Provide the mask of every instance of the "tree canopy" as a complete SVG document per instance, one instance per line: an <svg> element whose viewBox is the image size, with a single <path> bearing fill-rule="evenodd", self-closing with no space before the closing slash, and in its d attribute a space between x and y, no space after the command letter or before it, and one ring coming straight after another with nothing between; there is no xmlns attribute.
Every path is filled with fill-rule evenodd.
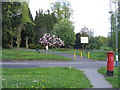
<svg viewBox="0 0 120 90"><path fill-rule="evenodd" d="M70 22L66 20L63 20L59 22L53 27L53 29L52 33L58 37L62 39L67 47L72 46L74 45L75 35L74 31L74 27L71 22Z"/></svg>

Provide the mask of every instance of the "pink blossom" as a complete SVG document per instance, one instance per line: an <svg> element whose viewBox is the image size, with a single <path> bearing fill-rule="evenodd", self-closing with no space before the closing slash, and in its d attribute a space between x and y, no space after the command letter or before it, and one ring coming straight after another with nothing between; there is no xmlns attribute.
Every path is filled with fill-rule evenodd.
<svg viewBox="0 0 120 90"><path fill-rule="evenodd" d="M65 42L60 39L61 38L56 38L55 35L50 35L50 33L45 33L43 37L39 39L39 43L43 45L54 46L52 45L64 46L65 44L63 43Z"/></svg>

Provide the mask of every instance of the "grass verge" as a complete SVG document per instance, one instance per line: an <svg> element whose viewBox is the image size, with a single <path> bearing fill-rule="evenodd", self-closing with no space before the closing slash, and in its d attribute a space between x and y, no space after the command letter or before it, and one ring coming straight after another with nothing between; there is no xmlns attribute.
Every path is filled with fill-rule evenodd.
<svg viewBox="0 0 120 90"><path fill-rule="evenodd" d="M119 83L120 85L118 78L119 80L120 76L118 76L118 68L116 66L114 69L114 76L112 77L105 76L105 79L111 84L113 88L120 88L120 86ZM99 69L98 72L104 75L106 75L106 67L103 67Z"/></svg>
<svg viewBox="0 0 120 90"><path fill-rule="evenodd" d="M2 52L2 59L5 60L3 59L8 60L65 60L70 61L71 59L61 56L48 53L40 53L42 52L39 53L31 51L22 50L18 51L15 49L3 49Z"/></svg>
<svg viewBox="0 0 120 90"><path fill-rule="evenodd" d="M3 71L2 74L3 75L2 78L2 82L3 88L89 88L93 86L90 83L90 82L83 73L83 71L80 71L76 69L67 67L45 67L43 68L3 68L2 71Z"/></svg>
<svg viewBox="0 0 120 90"><path fill-rule="evenodd" d="M102 60L100 61L104 60L103 61L107 60L107 56L106 52L109 52L107 51L96 51L94 52L90 52L90 59L97 60ZM88 57L88 52L83 52L83 56ZM80 56L80 53L77 53L75 54Z"/></svg>
<svg viewBox="0 0 120 90"><path fill-rule="evenodd" d="M99 52L90 52L90 59L97 60L106 60L107 59L107 55L106 52L108 51L101 51ZM88 53L83 53L83 57L84 56L88 57Z"/></svg>

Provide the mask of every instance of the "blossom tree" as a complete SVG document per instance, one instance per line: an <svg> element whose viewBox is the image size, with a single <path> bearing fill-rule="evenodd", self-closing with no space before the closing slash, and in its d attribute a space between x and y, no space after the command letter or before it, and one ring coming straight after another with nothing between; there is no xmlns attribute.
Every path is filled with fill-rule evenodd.
<svg viewBox="0 0 120 90"><path fill-rule="evenodd" d="M39 43L45 46L46 46L46 50L48 50L48 47L51 46L57 45L60 46L64 46L65 45L64 42L65 41L63 41L59 38L55 37L55 35L51 35L50 33L45 33L41 39L40 37Z"/></svg>

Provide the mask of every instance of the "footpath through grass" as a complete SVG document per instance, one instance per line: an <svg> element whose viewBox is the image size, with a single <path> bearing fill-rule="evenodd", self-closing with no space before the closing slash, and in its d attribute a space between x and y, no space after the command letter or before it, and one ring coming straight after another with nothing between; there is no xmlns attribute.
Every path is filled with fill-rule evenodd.
<svg viewBox="0 0 120 90"><path fill-rule="evenodd" d="M83 73L83 71L80 71L76 69L67 67L45 67L43 68L3 68L2 71L2 87L5 88L89 88L93 86L90 83L90 82Z"/></svg>
<svg viewBox="0 0 120 90"><path fill-rule="evenodd" d="M110 85L111 84L113 88L120 88L120 76L118 75L119 73L118 72L118 68L115 67L114 70L114 76L112 77L105 76L105 78L109 83L110 81ZM106 67L103 67L99 69L98 72L104 75L106 75ZM120 68L119 69L120 71Z"/></svg>
<svg viewBox="0 0 120 90"><path fill-rule="evenodd" d="M40 53L42 52L38 53L36 52L23 50L17 51L17 49L3 49L2 52L2 59L5 60L65 60L70 61L71 59L61 56L48 53Z"/></svg>

